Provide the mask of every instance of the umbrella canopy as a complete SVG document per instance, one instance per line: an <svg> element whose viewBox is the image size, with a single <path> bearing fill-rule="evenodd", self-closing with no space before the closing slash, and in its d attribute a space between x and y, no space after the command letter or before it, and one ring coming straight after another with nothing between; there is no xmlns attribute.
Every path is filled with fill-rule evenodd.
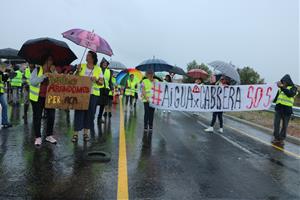
<svg viewBox="0 0 300 200"><path fill-rule="evenodd" d="M138 70L133 68L129 68L131 69L127 69L122 71L117 75L116 80L119 85L126 86L126 83L131 74L135 75L134 76L134 79L139 82L141 81L143 77L142 73Z"/></svg>
<svg viewBox="0 0 300 200"><path fill-rule="evenodd" d="M224 75L230 78L236 82L238 84L240 84L240 76L234 65L230 63L228 63L221 61L215 61L208 64L213 67L214 67L214 69L219 71Z"/></svg>
<svg viewBox="0 0 300 200"><path fill-rule="evenodd" d="M113 52L110 46L107 41L98 35L96 33L81 29L72 29L62 33L63 37L68 39L77 44L78 45L85 47L99 53L102 53L106 55L111 56L113 55Z"/></svg>
<svg viewBox="0 0 300 200"><path fill-rule="evenodd" d="M123 63L116 61L110 61L109 67L110 69L119 70L123 70L127 69L125 65Z"/></svg>
<svg viewBox="0 0 300 200"><path fill-rule="evenodd" d="M22 59L11 59L4 61L4 63L9 64L19 64L26 63L26 60Z"/></svg>
<svg viewBox="0 0 300 200"><path fill-rule="evenodd" d="M188 77L189 76L196 79L199 78L204 79L208 78L208 73L205 71L201 69L193 69L187 72Z"/></svg>
<svg viewBox="0 0 300 200"><path fill-rule="evenodd" d="M18 55L18 50L10 48L3 48L5 49L0 49L0 58L7 59L20 59L20 57Z"/></svg>
<svg viewBox="0 0 300 200"><path fill-rule="evenodd" d="M35 39L29 40L25 42L20 50L18 55L23 58L28 62L34 64L43 65L44 60L46 56L52 56L54 64L57 65L61 66L68 65L72 62L77 59L76 55L73 52L65 42L50 38L37 38L39 39Z"/></svg>
<svg viewBox="0 0 300 200"><path fill-rule="evenodd" d="M166 71L167 72L173 68L173 66L169 65L166 61L159 59L152 58L154 59L149 59L144 61L135 68L141 71L146 71L150 70L154 72Z"/></svg>
<svg viewBox="0 0 300 200"><path fill-rule="evenodd" d="M185 76L186 75L187 75L185 71L181 68L176 66L172 66L174 67L168 72L172 73Z"/></svg>

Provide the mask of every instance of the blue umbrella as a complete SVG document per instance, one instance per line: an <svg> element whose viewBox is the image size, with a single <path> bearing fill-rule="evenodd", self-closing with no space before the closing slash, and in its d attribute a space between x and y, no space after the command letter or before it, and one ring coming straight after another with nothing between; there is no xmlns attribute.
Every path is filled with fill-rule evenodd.
<svg viewBox="0 0 300 200"><path fill-rule="evenodd" d="M144 61L135 68L141 71L146 71L150 70L154 72L159 72L164 71L168 72L169 71L174 67L170 65L165 61L160 59L158 59L152 58L154 59L149 59Z"/></svg>

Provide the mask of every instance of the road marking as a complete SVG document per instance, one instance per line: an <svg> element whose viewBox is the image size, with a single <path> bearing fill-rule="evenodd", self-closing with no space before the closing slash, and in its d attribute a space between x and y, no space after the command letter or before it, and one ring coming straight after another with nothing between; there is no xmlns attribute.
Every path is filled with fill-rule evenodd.
<svg viewBox="0 0 300 200"><path fill-rule="evenodd" d="M247 136L266 145L271 146L277 149L278 150L279 150L288 155L294 157L298 159L300 159L300 155L297 154L284 149L280 147L270 143L266 142L259 138L254 136L250 135L247 133L241 130L231 127L227 125L224 126L226 127L233 130L234 131L241 134L245 136ZM205 127L206 125L207 127L207 125L197 120L198 123ZM192 117L186 113L183 113L187 116Z"/></svg>
<svg viewBox="0 0 300 200"><path fill-rule="evenodd" d="M125 133L124 124L124 115L122 102L122 98L120 98L120 113L119 142L119 153L118 172L118 182L117 199L120 200L124 200L128 199L128 184L127 165L126 145Z"/></svg>

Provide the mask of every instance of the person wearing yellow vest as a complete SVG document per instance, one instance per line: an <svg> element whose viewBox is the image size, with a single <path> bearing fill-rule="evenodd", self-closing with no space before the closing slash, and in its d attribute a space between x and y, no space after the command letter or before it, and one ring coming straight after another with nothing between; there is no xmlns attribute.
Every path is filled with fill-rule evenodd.
<svg viewBox="0 0 300 200"><path fill-rule="evenodd" d="M11 77L10 84L12 88L12 99L13 105L15 105L19 104L21 88L22 88L22 79L23 75L18 66L16 66L18 65L14 66L14 72Z"/></svg>
<svg viewBox="0 0 300 200"><path fill-rule="evenodd" d="M289 121L293 112L294 99L298 93L297 88L294 84L290 76L287 74L276 84L279 88L278 92L274 100L275 104L276 104L275 108L274 125L274 140L271 142L276 145L284 145L284 140L286 137L286 133L288 126ZM282 126L280 131L280 126L282 120Z"/></svg>
<svg viewBox="0 0 300 200"><path fill-rule="evenodd" d="M100 63L100 65L101 73L104 79L104 83L101 87L100 91L100 95L99 102L100 108L98 116L98 123L104 123L103 119L102 121L102 116L106 105L108 105L109 101L109 92L113 90L112 77L112 72L109 68L109 63L104 57Z"/></svg>
<svg viewBox="0 0 300 200"><path fill-rule="evenodd" d="M31 74L30 81L30 91L29 96L32 107L33 113L33 127L35 135L35 145L39 147L42 143L41 132L41 123L43 110L45 110L47 114L46 123L46 133L47 135L45 140L52 144L56 144L57 142L53 135L53 130L55 118L55 109L49 109L45 108L45 102L47 90L47 87L49 83L47 76L47 74L52 73L57 73L51 55L47 55L43 57L44 62L43 66L39 66L34 69Z"/></svg>
<svg viewBox="0 0 300 200"><path fill-rule="evenodd" d="M142 80L141 84L142 94L142 98L144 105L144 130L145 132L149 130L150 134L152 132L153 128L153 124L155 108L151 107L150 107L149 103L151 99L151 92L153 84L154 83L158 80L156 79L154 79L154 73L152 70L148 70L146 73L146 78Z"/></svg>
<svg viewBox="0 0 300 200"><path fill-rule="evenodd" d="M81 64L77 65L77 74L80 76L84 76L89 77L92 81L92 86L89 103L89 107L88 110L75 110L74 121L74 134L72 138L72 142L77 142L78 140L78 135L79 131L83 130L83 136L84 142L88 141L90 136L89 135L90 130L94 131L94 119L97 106L97 104L100 94L100 86L103 85L103 78L100 78L101 72L100 67L96 65L98 61L96 52L90 51L89 51L86 57L86 60L87 64Z"/></svg>
<svg viewBox="0 0 300 200"><path fill-rule="evenodd" d="M113 117L112 116L112 112L111 114L112 109L113 97L114 99L115 92L115 88L117 84L116 81L116 79L113 75L112 80L113 90L110 90L109 95L108 101L108 105L106 106L105 107L105 111L103 115L106 119L108 115L109 118Z"/></svg>
<svg viewBox="0 0 300 200"><path fill-rule="evenodd" d="M27 115L30 103L29 94L29 90L30 80L31 74L35 67L35 65L33 64L29 64L29 66L25 68L25 70L23 76L24 84L23 89L23 93L24 109L24 114L23 116L24 122L26 125L28 121L27 119Z"/></svg>
<svg viewBox="0 0 300 200"><path fill-rule="evenodd" d="M128 103L129 101L130 109L132 109L132 106L135 95L135 92L137 87L137 83L134 78L134 75L132 74L130 74L130 76L128 80L127 81L125 88L125 98L126 96L125 103L125 110L128 105Z"/></svg>
<svg viewBox="0 0 300 200"><path fill-rule="evenodd" d="M8 80L9 79L9 75L6 73L5 72L5 67L3 66L1 66L0 71L0 103L2 108L1 112L2 120L1 124L3 127L4 128L8 128L13 126L8 122L7 105L6 99L5 96L5 84Z"/></svg>

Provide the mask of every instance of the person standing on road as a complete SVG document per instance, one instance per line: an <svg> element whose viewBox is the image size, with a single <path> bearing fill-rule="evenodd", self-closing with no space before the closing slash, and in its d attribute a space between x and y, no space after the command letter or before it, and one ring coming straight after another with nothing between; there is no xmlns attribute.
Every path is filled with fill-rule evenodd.
<svg viewBox="0 0 300 200"><path fill-rule="evenodd" d="M153 129L153 124L155 108L151 107L150 106L149 104L151 96L151 91L153 84L154 83L158 81L158 80L154 78L154 73L152 70L148 70L146 73L146 78L142 80L141 86L142 92L142 99L144 103L144 132L148 131L148 129L151 134Z"/></svg>
<svg viewBox="0 0 300 200"><path fill-rule="evenodd" d="M83 135L84 142L87 142L89 139L89 131L94 129L94 122L95 114L99 97L100 95L100 87L103 83L103 79L104 78L100 79L101 70L99 66L97 66L98 58L97 60L97 55L94 51L89 51L86 57L86 60L87 64L79 64L77 67L77 73L79 76L83 76L90 77L93 83L92 86L91 94L90 95L89 106L88 110L75 110L74 121L74 134L72 138L72 142L74 142L74 143L78 141L78 133L83 129L84 132Z"/></svg>
<svg viewBox="0 0 300 200"><path fill-rule="evenodd" d="M8 81L9 77L8 73L5 73L5 70L3 66L1 66L0 71L0 102L2 109L1 111L2 121L1 125L2 123L3 128L9 128L13 126L8 122L7 106L8 108L7 103L5 97L5 83Z"/></svg>
<svg viewBox="0 0 300 200"><path fill-rule="evenodd" d="M55 67L53 61L53 59L51 55L44 57L44 65L42 66L36 67L33 71L31 75L30 82L30 90L29 97L32 105L33 115L33 127L35 135L35 145L39 147L42 143L41 132L41 123L43 110L45 110L47 114L46 123L46 133L47 135L45 140L52 144L56 144L57 142L53 135L53 130L55 118L55 109L49 109L45 108L45 101L46 97L47 89L49 82L47 75L49 73L56 73Z"/></svg>
<svg viewBox="0 0 300 200"><path fill-rule="evenodd" d="M206 132L213 132L214 130L214 126L216 122L218 116L220 126L219 131L221 133L223 133L223 112L213 112L212 120L210 125L211 126L204 130ZM230 82L229 78L228 78L224 76L220 77L222 78L214 85L226 86L229 85L229 81Z"/></svg>
<svg viewBox="0 0 300 200"><path fill-rule="evenodd" d="M167 74L164 79L164 82L171 83L172 81L172 80L171 76ZM163 113L167 113L165 112L172 113L170 112L172 111L168 110L169 111L163 110Z"/></svg>
<svg viewBox="0 0 300 200"><path fill-rule="evenodd" d="M135 98L135 94L137 83L134 79L134 75L132 74L130 74L130 76L126 83L125 92L126 99L125 100L125 110L127 107L129 102L130 110L132 110L132 106L134 98Z"/></svg>
<svg viewBox="0 0 300 200"><path fill-rule="evenodd" d="M15 65L13 71L14 69L14 73L11 74L11 79L10 83L12 88L12 101L14 106L19 104L20 98L20 94L22 86L22 81L23 75L19 68L19 66Z"/></svg>
<svg viewBox="0 0 300 200"><path fill-rule="evenodd" d="M110 90L109 95L108 102L108 104L109 105L105 106L105 111L103 115L105 119L106 118L108 117L110 119L112 116L112 105L115 94L116 93L115 88L117 84L116 82L116 78L113 74L112 80L113 90Z"/></svg>
<svg viewBox="0 0 300 200"><path fill-rule="evenodd" d="M275 108L274 125L274 140L271 142L276 145L284 145L284 140L286 137L286 133L288 126L289 121L293 112L294 99L298 93L297 88L294 84L290 76L291 75L286 74L277 84L279 88L278 92L274 100L275 105L276 104ZM282 120L282 126L280 131L280 126Z"/></svg>
<svg viewBox="0 0 300 200"><path fill-rule="evenodd" d="M24 113L23 117L24 121L24 124L27 124L28 120L27 115L28 115L28 111L30 103L29 95L30 79L32 71L35 69L35 65L33 64L29 64L29 66L25 68L25 70L23 76L24 82L23 86L23 90L24 108Z"/></svg>

